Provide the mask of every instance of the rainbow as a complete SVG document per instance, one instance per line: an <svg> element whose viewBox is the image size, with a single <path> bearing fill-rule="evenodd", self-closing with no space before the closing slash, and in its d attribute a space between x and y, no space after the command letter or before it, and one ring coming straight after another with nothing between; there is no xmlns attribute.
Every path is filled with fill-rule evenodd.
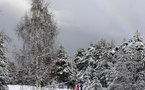
<svg viewBox="0 0 145 90"><path fill-rule="evenodd" d="M97 1L97 5L98 3L104 11L107 12L107 13L116 23L117 24L120 26L121 30L123 30L123 31L127 36L128 37L132 37L135 30L137 30L137 27L136 29L135 24L134 26L132 22L128 20L129 19L125 17L123 13L119 12L121 11L115 7L115 3L114 5L110 0L95 0Z"/></svg>

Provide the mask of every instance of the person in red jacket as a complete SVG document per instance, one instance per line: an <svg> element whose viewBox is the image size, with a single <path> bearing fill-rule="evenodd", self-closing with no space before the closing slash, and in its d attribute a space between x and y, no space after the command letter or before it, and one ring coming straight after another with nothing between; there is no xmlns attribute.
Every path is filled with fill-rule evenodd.
<svg viewBox="0 0 145 90"><path fill-rule="evenodd" d="M79 90L79 83L77 86L77 90Z"/></svg>
<svg viewBox="0 0 145 90"><path fill-rule="evenodd" d="M72 84L73 90L75 89L75 83Z"/></svg>

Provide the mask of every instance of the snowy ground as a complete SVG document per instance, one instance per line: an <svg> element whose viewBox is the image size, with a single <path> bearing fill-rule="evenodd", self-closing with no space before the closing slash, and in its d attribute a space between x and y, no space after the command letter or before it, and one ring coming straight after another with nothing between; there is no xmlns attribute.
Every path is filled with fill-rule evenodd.
<svg viewBox="0 0 145 90"><path fill-rule="evenodd" d="M36 87L30 86L26 86L14 85L8 85L9 89L10 90L37 90ZM57 89L51 88L43 88L38 90L72 90L70 89L61 89L55 88Z"/></svg>
<svg viewBox="0 0 145 90"><path fill-rule="evenodd" d="M31 86L27 86L13 85L8 85L9 89L10 90L37 90L36 87ZM50 88L43 88L38 90L73 90L71 89L61 89L55 88L57 89L52 88L48 87ZM108 90L104 88L103 90Z"/></svg>

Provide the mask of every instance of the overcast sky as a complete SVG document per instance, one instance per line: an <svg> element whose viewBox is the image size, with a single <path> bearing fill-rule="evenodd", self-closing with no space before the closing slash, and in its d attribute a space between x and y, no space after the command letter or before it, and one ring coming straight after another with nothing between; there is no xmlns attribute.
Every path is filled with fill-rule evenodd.
<svg viewBox="0 0 145 90"><path fill-rule="evenodd" d="M123 38L130 38L135 32L138 29L141 34L142 32L142 35L145 39L145 0L45 0L52 3L50 5L56 18L59 31L59 34L57 38L57 43L61 44L65 47L67 52L72 55L74 55L74 54L78 48L87 48L91 42L94 43L101 39L105 39L109 41L113 40L118 44L122 43ZM31 2L30 0L0 0L0 29L4 31L4 29L7 33L12 39L12 40L16 47L20 47L20 43L18 42L17 41L16 37L17 37L14 31L16 27L16 25L20 20L21 17L23 17L26 11L29 11ZM13 49L15 49L14 46Z"/></svg>

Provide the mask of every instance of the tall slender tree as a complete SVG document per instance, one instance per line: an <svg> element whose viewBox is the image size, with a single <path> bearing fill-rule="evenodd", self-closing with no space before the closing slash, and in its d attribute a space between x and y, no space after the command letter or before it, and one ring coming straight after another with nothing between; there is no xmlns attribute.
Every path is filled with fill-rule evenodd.
<svg viewBox="0 0 145 90"><path fill-rule="evenodd" d="M55 42L55 38L57 33L56 23L54 21L52 13L49 11L48 6L43 0L33 0L32 3L31 9L29 14L26 14L23 19L17 27L17 31L18 35L23 41L24 42L22 51L26 53L23 53L24 59L25 57L25 62L30 63L31 63L34 70L31 71L35 71L32 73L36 75L36 77L35 78L37 82L37 83L42 81L39 81L43 79L42 77L45 76L46 72L48 75L48 71L51 71L49 70L48 70L51 66L53 54L53 46Z"/></svg>

